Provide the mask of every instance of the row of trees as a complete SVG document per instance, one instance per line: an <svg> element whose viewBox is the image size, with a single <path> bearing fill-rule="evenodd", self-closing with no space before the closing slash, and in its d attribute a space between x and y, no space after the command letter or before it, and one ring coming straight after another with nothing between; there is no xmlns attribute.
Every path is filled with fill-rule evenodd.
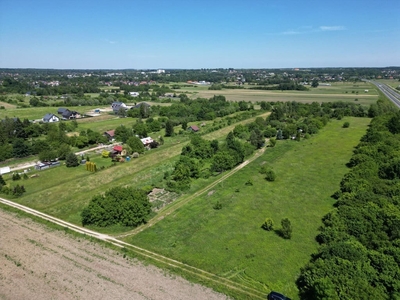
<svg viewBox="0 0 400 300"><path fill-rule="evenodd" d="M334 210L323 218L323 225L317 238L320 245L318 253L312 256L311 260L302 270L298 282L300 293L302 299L396 299L400 297L400 162L398 154L400 147L400 112L393 112L395 108L382 100L377 103L377 108L382 114L374 118L366 134L356 148L349 164L351 171L345 175L340 184L340 189L334 196L337 200Z"/></svg>

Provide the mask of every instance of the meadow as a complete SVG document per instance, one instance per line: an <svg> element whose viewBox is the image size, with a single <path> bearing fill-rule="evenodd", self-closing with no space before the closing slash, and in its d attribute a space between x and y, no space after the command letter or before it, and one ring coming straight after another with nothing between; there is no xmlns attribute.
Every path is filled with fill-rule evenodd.
<svg viewBox="0 0 400 300"><path fill-rule="evenodd" d="M344 101L349 102L349 101L358 103L362 105L369 105L376 102L378 98L378 94L375 88L371 84L363 82L352 83L348 82L343 82L339 83L332 83L331 86L323 86L321 85L317 88L312 88L308 91L284 91L262 90L251 90L252 85L245 85L245 89L234 89L208 90L208 86L197 86L187 87L186 85L182 85L181 89L178 89L177 92L188 92L192 99L199 97L206 98L210 98L215 95L224 95L228 101L249 101L253 102L264 101L294 101L306 103L317 102L321 103L325 102ZM365 90L369 90L366 94Z"/></svg>
<svg viewBox="0 0 400 300"><path fill-rule="evenodd" d="M196 198L151 227L133 236L125 238L126 241L196 267L230 279L265 292L272 290L278 290L295 299L298 295L295 281L302 267L308 262L310 255L316 251L317 245L315 238L323 216L332 209L333 200L330 196L338 189L341 178L348 171L345 165L349 160L353 151L371 120L366 118L346 118L332 121L318 134L309 139L298 142L292 141L278 141L276 148L268 148L263 155L237 173L222 182L206 194ZM272 218L275 223L275 228L279 230L281 218L289 218L293 227L293 238L286 241L274 231L268 232L260 228L266 217ZM267 165L275 171L277 178L275 182L267 182L259 171L262 165ZM219 210L213 209L217 200L223 205ZM350 122L350 128L341 128L344 121Z"/></svg>

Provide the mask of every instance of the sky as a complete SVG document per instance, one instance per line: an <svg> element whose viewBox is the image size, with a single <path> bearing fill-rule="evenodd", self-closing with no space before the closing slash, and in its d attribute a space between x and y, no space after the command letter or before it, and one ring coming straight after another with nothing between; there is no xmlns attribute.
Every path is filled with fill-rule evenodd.
<svg viewBox="0 0 400 300"><path fill-rule="evenodd" d="M273 0L217 0L187 1L177 0L95 0L0 0L0 68L102 69L161 69L240 68L300 68L323 67L377 67L400 66L400 0L341 0L329 1Z"/></svg>

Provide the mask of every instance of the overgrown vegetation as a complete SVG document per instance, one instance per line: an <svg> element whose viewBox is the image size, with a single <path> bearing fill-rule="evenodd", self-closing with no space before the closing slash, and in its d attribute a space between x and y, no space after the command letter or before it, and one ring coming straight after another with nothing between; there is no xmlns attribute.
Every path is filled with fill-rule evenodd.
<svg viewBox="0 0 400 300"><path fill-rule="evenodd" d="M395 299L400 297L400 205L399 199L400 191L400 173L398 153L400 146L399 126L400 122L400 112L383 114L374 118L368 131L354 151L354 154L349 163L351 171L344 176L340 184L340 190L334 194L337 199L334 210L325 216L317 240L321 245L317 254L313 255L310 262L303 268L297 283L299 288L302 299Z"/></svg>
<svg viewBox="0 0 400 300"><path fill-rule="evenodd" d="M82 212L82 225L95 225L101 227L111 226L115 224L125 226L134 227L146 222L151 210L151 205L147 197L147 193L140 189L117 187L109 190L103 195L94 196L87 207Z"/></svg>

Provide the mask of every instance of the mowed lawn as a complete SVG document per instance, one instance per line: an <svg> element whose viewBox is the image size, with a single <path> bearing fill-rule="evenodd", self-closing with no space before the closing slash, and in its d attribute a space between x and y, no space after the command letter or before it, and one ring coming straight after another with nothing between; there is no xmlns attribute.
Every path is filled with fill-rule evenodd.
<svg viewBox="0 0 400 300"><path fill-rule="evenodd" d="M315 238L323 216L333 208L334 201L330 196L338 189L342 176L349 171L345 165L351 157L354 148L365 133L370 120L366 118L345 118L341 121L333 120L318 134L307 140L297 141L278 141L276 148L268 148L262 156L205 194L197 198L158 223L135 236L127 237L126 241L208 271L235 280L263 291L276 290L296 299L298 294L295 282L300 270L309 260L311 255L318 248ZM281 218L289 218L293 227L293 236L291 240L285 240L273 232L264 231L261 226L267 216L272 218L279 229ZM267 182L259 170L264 163L272 167L277 176L276 182ZM213 207L218 200L222 205L222 209L216 211ZM350 127L346 129L341 126L346 121L350 121ZM254 185L245 185L249 178Z"/></svg>

